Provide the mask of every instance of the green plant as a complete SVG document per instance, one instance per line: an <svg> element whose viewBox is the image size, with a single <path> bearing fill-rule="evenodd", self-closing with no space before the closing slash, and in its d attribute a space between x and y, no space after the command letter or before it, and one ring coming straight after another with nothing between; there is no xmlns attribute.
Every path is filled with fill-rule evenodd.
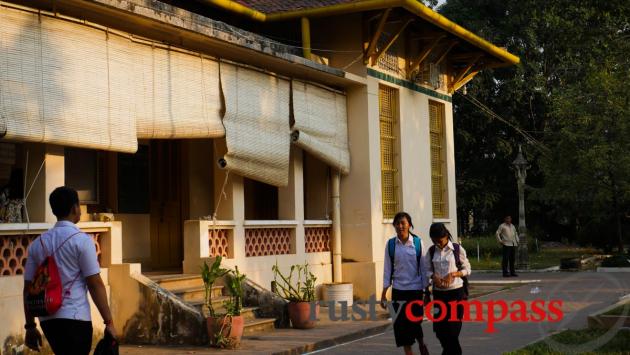
<svg viewBox="0 0 630 355"><path fill-rule="evenodd" d="M303 265L292 265L289 274L287 275L282 274L277 263L271 268L274 273L274 280L272 283L272 291L281 297L288 301L295 302L308 302L315 301L315 282L317 279L313 273L309 271L307 262ZM293 276L297 276L294 283Z"/></svg>
<svg viewBox="0 0 630 355"><path fill-rule="evenodd" d="M220 324L219 329L216 329L211 336L211 345L220 348L233 348L237 346L236 340L229 336L232 329L232 321L234 316L240 316L243 306L242 302L243 292L242 284L247 276L240 273L237 266L233 270L220 267L222 259L219 255L210 267L206 262L202 267L201 276L204 283L205 295L205 306L207 307L209 317L222 319L214 324ZM212 289L216 281L223 276L227 277L226 286L230 294L228 299L223 304L224 312L220 314L216 313L212 304Z"/></svg>
<svg viewBox="0 0 630 355"><path fill-rule="evenodd" d="M246 277L245 275L240 273L236 265L235 270L231 270L228 274L228 278L227 287L229 291L230 295L230 299L225 302L224 305L227 315L240 315L243 307L242 302L243 293L242 284Z"/></svg>
<svg viewBox="0 0 630 355"><path fill-rule="evenodd" d="M601 265L603 267L630 267L630 257L625 255L614 255L610 257L609 257L604 260L603 261Z"/></svg>
<svg viewBox="0 0 630 355"><path fill-rule="evenodd" d="M207 307L210 317L216 317L215 312L212 303L212 289L216 281L231 271L220 267L222 258L219 255L212 264L210 267L205 261L201 269L201 276L204 284L205 296L205 306Z"/></svg>

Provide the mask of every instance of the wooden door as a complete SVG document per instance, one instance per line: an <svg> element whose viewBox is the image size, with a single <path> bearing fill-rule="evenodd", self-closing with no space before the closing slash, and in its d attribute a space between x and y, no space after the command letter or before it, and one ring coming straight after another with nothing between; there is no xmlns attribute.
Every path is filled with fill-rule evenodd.
<svg viewBox="0 0 630 355"><path fill-rule="evenodd" d="M153 269L166 270L181 269L183 257L183 246L181 209L182 205L181 200L182 190L181 185L181 147L179 141L152 140L150 148L151 192L150 202L151 224L151 256Z"/></svg>

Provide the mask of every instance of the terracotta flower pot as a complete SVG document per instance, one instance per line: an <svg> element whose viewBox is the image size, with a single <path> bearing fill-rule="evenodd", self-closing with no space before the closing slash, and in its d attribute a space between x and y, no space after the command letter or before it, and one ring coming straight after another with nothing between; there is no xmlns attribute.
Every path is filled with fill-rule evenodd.
<svg viewBox="0 0 630 355"><path fill-rule="evenodd" d="M290 320L293 328L300 329L310 329L315 327L316 321L313 319L311 319L311 302L288 302L288 311ZM315 319L317 319L319 315L319 304L315 304Z"/></svg>
<svg viewBox="0 0 630 355"><path fill-rule="evenodd" d="M239 345L242 337L244 326L244 320L243 316L222 316L220 317L207 317L207 330L211 345L221 347L235 348ZM227 343L221 343L218 334L221 333L222 337L227 340Z"/></svg>

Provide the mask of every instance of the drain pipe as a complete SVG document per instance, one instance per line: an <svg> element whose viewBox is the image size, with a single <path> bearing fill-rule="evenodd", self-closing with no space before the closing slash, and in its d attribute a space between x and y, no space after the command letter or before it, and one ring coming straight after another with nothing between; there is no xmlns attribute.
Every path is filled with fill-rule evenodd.
<svg viewBox="0 0 630 355"><path fill-rule="evenodd" d="M331 173L332 187L332 250L333 282L338 283L342 282L342 264L341 241L340 204L340 172L336 169Z"/></svg>

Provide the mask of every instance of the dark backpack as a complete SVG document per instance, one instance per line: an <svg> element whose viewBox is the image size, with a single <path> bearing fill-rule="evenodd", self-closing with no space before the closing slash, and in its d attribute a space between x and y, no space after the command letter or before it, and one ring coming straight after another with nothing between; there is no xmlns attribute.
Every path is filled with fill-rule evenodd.
<svg viewBox="0 0 630 355"><path fill-rule="evenodd" d="M80 274L73 280L68 290L63 294L63 287L56 261L54 255L71 237L82 232L78 232L71 235L65 240L49 255L41 236L39 238L45 257L43 261L37 268L30 286L28 287L25 299L25 306L29 315L36 317L54 315L61 307L64 299L69 294L69 290Z"/></svg>
<svg viewBox="0 0 630 355"><path fill-rule="evenodd" d="M390 280L394 281L393 280L394 267L395 249L395 242L397 237L393 237L388 240L388 253L390 258L391 264L391 269ZM417 266L417 270L419 276L420 270L421 252L422 248L421 243L421 238L411 233L416 252Z"/></svg>
<svg viewBox="0 0 630 355"><path fill-rule="evenodd" d="M119 355L119 345L117 340L111 336L111 334L106 330L104 336L98 343L94 351L93 355Z"/></svg>
<svg viewBox="0 0 630 355"><path fill-rule="evenodd" d="M453 243L454 249L454 256L456 264L458 271L461 271L463 268L460 258L460 245L456 243ZM464 299L468 299L469 293L469 285L468 276L462 277L463 285ZM433 259L435 251L436 246L432 245L429 249L430 254L432 271L435 272L433 263Z"/></svg>

